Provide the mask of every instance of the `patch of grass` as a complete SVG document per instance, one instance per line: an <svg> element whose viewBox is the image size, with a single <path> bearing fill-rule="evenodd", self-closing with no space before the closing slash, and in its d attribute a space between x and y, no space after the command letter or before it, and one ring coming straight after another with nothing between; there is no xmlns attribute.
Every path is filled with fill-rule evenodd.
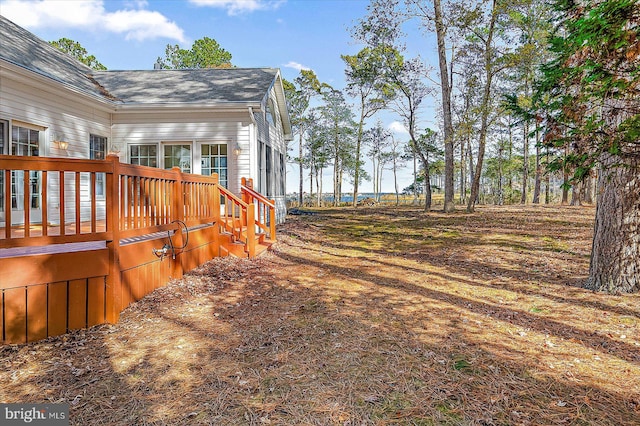
<svg viewBox="0 0 640 426"><path fill-rule="evenodd" d="M569 251L570 249L568 242L560 240L556 238L548 237L543 237L542 240L545 244L546 248L552 251L561 253Z"/></svg>

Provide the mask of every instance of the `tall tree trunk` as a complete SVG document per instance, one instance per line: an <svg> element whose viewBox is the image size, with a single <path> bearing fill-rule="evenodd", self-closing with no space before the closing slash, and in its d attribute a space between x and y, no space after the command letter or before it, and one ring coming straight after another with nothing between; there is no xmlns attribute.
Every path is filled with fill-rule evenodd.
<svg viewBox="0 0 640 426"><path fill-rule="evenodd" d="M334 163L333 178L333 206L339 206L338 202L339 197L338 193L339 189L338 178L339 170L339 166L337 162L337 157Z"/></svg>
<svg viewBox="0 0 640 426"><path fill-rule="evenodd" d="M339 203L341 203L342 197L342 190L343 174L344 168L343 170L342 166L339 172L338 183L338 191Z"/></svg>
<svg viewBox="0 0 640 426"><path fill-rule="evenodd" d="M427 164L423 163L423 167L425 171L424 185L425 195L425 206L424 211L427 212L431 210L432 200L432 194L430 182L430 177L428 159L425 163Z"/></svg>
<svg viewBox="0 0 640 426"><path fill-rule="evenodd" d="M317 194L317 204L318 208L323 206L322 201L322 196L323 190L322 186L323 174L323 170L321 167L318 171L318 175L316 176Z"/></svg>
<svg viewBox="0 0 640 426"><path fill-rule="evenodd" d="M599 171L598 185L602 192L598 195L589 277L584 286L589 289L614 293L627 293L640 291L640 158L625 161L625 167L619 167L614 170ZM615 160L607 155L601 163L606 166L612 164Z"/></svg>
<svg viewBox="0 0 640 426"><path fill-rule="evenodd" d="M563 176L562 195L561 204L565 206L568 202L569 180L569 170L566 164L566 159L568 155L568 149L565 145L564 156L565 160L563 166Z"/></svg>
<svg viewBox="0 0 640 426"><path fill-rule="evenodd" d="M537 122L536 125L535 135L536 139L536 154L535 163L536 161L535 180L533 202L535 204L540 204L541 180L542 169L541 164L541 156L539 140L539 132Z"/></svg>
<svg viewBox="0 0 640 426"><path fill-rule="evenodd" d="M465 174L465 158L464 141L461 140L460 143L460 202L461 204L465 202L466 189Z"/></svg>
<svg viewBox="0 0 640 426"><path fill-rule="evenodd" d="M550 204L550 174L551 173L547 172L545 178L545 204ZM546 157L546 163L548 166L549 162L549 149L547 146L545 155Z"/></svg>
<svg viewBox="0 0 640 426"><path fill-rule="evenodd" d="M313 162L310 166L309 174L310 178L310 182L309 187L310 185L309 198L309 205L313 205L313 196L314 190L313 186L314 182L314 173L315 166L314 168Z"/></svg>
<svg viewBox="0 0 640 426"><path fill-rule="evenodd" d="M595 174L592 169L585 181L584 195L583 199L586 203L590 204L594 204L594 190L596 186L595 181Z"/></svg>
<svg viewBox="0 0 640 426"><path fill-rule="evenodd" d="M527 200L528 178L529 180L529 134L529 121L525 119L524 127L523 150L523 176L521 197L520 204L526 204Z"/></svg>
<svg viewBox="0 0 640 426"><path fill-rule="evenodd" d="M399 191L397 175L397 159L394 152L393 164L393 168L394 184L396 199L396 206L399 206Z"/></svg>
<svg viewBox="0 0 640 426"><path fill-rule="evenodd" d="M299 141L299 206L302 207L303 205L303 190L304 192L303 183L303 133L301 130Z"/></svg>
<svg viewBox="0 0 640 426"><path fill-rule="evenodd" d="M499 149L498 164L498 205L502 206L504 202L503 185L503 170L502 148Z"/></svg>
<svg viewBox="0 0 640 426"><path fill-rule="evenodd" d="M582 205L581 200L582 202L583 182L576 182L572 187L572 195L570 205L573 206L578 206Z"/></svg>
<svg viewBox="0 0 640 426"><path fill-rule="evenodd" d="M372 175L373 187L373 192L374 200L377 200L378 189L377 168L375 156L373 156L372 159L372 169L373 177Z"/></svg>
<svg viewBox="0 0 640 426"><path fill-rule="evenodd" d="M481 176L489 122L490 104L492 89L492 83L494 75L492 45L493 36L498 13L496 0L492 0L491 18L486 37L484 56L484 65L486 77L482 100L481 125L479 139L478 155L476 165L476 169L473 182L471 186L471 192L467 207L467 212L474 212L476 200L479 194Z"/></svg>
<svg viewBox="0 0 640 426"><path fill-rule="evenodd" d="M470 183L474 181L474 171L475 169L473 161L473 153L471 149L471 138L469 137L467 141L467 150L469 162L468 161L469 171L469 181Z"/></svg>
<svg viewBox="0 0 640 426"><path fill-rule="evenodd" d="M413 154L413 174L414 178L413 182L414 196L414 204L418 203L419 196L418 191L418 185L417 181L418 175L417 176L418 171L417 164L417 155L414 149Z"/></svg>
<svg viewBox="0 0 640 426"><path fill-rule="evenodd" d="M361 99L361 112L358 130L356 145L356 152L354 178L353 201L353 207L357 207L357 199L358 195L360 174L359 175L360 168L360 164L361 148L363 136L363 131L365 116L365 108L364 101L365 100Z"/></svg>
<svg viewBox="0 0 640 426"><path fill-rule="evenodd" d="M451 87L449 82L446 50L445 45L445 39L446 31L443 20L441 0L434 0L434 11L435 25L437 40L440 77L443 113L444 134L445 156L445 183L444 212L451 212L455 210L454 197L454 162L453 129L451 109Z"/></svg>

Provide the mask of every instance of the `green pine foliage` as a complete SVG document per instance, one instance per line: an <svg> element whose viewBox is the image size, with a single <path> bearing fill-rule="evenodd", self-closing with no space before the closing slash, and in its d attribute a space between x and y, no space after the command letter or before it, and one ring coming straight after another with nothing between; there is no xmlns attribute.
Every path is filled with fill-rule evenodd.
<svg viewBox="0 0 640 426"><path fill-rule="evenodd" d="M59 50L70 55L87 66L95 70L108 70L103 64L98 61L94 55L89 55L88 51L79 43L73 40L66 38L60 38L60 40L48 42L53 46Z"/></svg>
<svg viewBox="0 0 640 426"><path fill-rule="evenodd" d="M593 0L589 1L557 0L554 5L556 12L556 31L550 39L550 49L554 58L542 68L543 76L538 82L537 101L544 104L547 122L546 145L554 147L570 147L572 153L554 164L556 169L569 166L575 170L574 180L581 180L599 160L603 154L611 154L619 159L611 164L622 164L627 157L640 155L640 41L638 35L640 19L640 6L637 0Z"/></svg>

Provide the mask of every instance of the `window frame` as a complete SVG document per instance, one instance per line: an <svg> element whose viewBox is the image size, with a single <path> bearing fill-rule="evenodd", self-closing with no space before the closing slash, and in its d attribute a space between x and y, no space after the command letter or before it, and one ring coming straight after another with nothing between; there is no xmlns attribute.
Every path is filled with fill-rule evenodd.
<svg viewBox="0 0 640 426"><path fill-rule="evenodd" d="M225 159L225 167L221 166L222 161L219 161L217 168L210 163L209 167L206 168L212 173L218 173L219 181L220 185L228 189L230 178L229 174L230 150L231 144L226 141L214 141L198 141L194 155L194 166L197 161L199 168L199 174L205 176L211 176L209 175L205 175L204 171L203 162L205 158L213 159ZM205 157L202 152L204 146L216 146L218 153L214 155L208 153ZM224 168L226 177L225 179L222 178L219 170L223 170ZM226 154L222 155L220 147L226 147Z"/></svg>
<svg viewBox="0 0 640 426"><path fill-rule="evenodd" d="M107 153L108 137L90 133L89 138L89 159L96 160L105 160ZM105 193L106 177L105 173L96 173L96 186L95 191L97 199L105 199ZM102 144L102 150L95 149L94 144L99 139Z"/></svg>
<svg viewBox="0 0 640 426"><path fill-rule="evenodd" d="M189 170L187 171L180 168L183 173L194 173L194 147L193 141L186 141L162 141L160 145L160 163L159 167L166 170L171 170L174 166L168 168L166 164L166 148L169 147L181 146L188 147L189 151Z"/></svg>
<svg viewBox="0 0 640 426"><path fill-rule="evenodd" d="M159 144L155 143L131 143L127 145L127 160L129 164L139 165L158 168L159 166ZM148 160L154 158L155 160L155 165L143 164L133 162L134 157L131 150L135 147L154 147L156 151L155 153L155 157L150 156L150 155L143 156L137 155L135 157L141 159L143 158Z"/></svg>

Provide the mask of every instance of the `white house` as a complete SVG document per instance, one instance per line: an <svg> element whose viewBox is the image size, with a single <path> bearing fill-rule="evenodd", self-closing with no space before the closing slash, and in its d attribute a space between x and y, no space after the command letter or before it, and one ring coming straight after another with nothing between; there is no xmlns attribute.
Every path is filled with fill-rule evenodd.
<svg viewBox="0 0 640 426"><path fill-rule="evenodd" d="M122 71L95 71L58 50L0 15L0 154L98 159L102 159L110 152L117 152L123 162L163 168L179 167L186 172L208 175L215 172L219 174L221 184L238 194L242 177L253 178L256 191L276 200L278 221L283 221L285 213L286 146L291 137L291 129L280 71L274 68L250 68ZM12 217L19 218L24 202L20 194L24 179L17 179L12 189ZM40 194L38 178L35 174L30 181L32 188L31 219L36 220ZM0 222L4 220L5 198L0 197ZM0 191L5 187L0 173Z"/></svg>

